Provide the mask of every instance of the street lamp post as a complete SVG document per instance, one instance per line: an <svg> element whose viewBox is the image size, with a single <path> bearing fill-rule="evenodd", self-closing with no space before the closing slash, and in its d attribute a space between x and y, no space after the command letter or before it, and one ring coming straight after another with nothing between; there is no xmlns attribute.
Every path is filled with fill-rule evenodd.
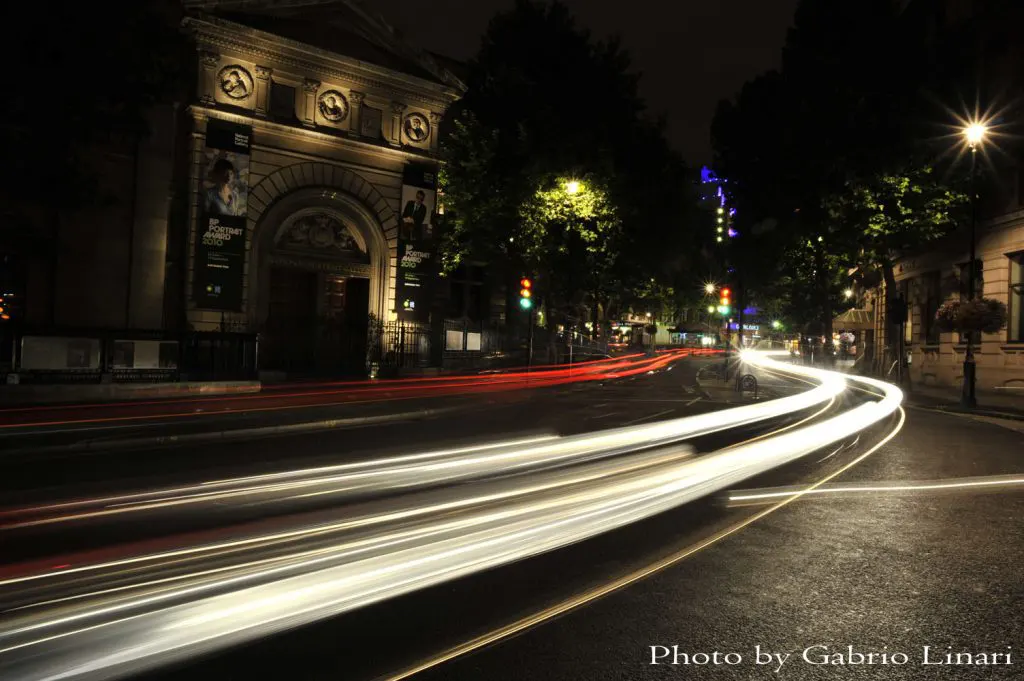
<svg viewBox="0 0 1024 681"><path fill-rule="evenodd" d="M977 176L977 148L983 141L987 132L986 126L980 123L972 123L963 130L971 155L971 174L970 178L971 210L969 263L968 302L973 301L975 296L976 268L976 238L978 203ZM972 408L976 406L976 365L973 346L973 333L968 330L963 368L961 407Z"/></svg>

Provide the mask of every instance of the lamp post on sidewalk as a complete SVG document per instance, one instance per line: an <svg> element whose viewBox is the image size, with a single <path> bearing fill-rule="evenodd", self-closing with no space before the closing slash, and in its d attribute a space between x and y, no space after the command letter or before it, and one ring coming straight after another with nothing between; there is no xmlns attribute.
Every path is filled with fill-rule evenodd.
<svg viewBox="0 0 1024 681"><path fill-rule="evenodd" d="M987 128L983 123L973 122L964 128L963 133L971 153L970 189L971 209L968 294L968 302L973 301L975 296L976 268L976 238L978 203L977 176L977 150L979 145L983 143L987 133ZM973 345L973 333L968 331L963 369L961 407L970 408L976 407L976 366Z"/></svg>

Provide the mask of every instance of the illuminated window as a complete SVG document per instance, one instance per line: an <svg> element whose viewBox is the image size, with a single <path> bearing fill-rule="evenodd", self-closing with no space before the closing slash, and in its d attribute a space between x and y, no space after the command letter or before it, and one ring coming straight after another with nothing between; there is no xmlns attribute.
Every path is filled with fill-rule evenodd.
<svg viewBox="0 0 1024 681"><path fill-rule="evenodd" d="M1008 341L1024 342L1024 252L1009 256L1010 271L1009 276L1009 298Z"/></svg>

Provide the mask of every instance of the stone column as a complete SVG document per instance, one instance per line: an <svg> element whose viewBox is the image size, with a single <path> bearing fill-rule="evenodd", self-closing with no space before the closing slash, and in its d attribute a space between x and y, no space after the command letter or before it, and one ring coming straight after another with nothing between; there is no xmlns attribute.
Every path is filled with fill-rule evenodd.
<svg viewBox="0 0 1024 681"><path fill-rule="evenodd" d="M211 106L215 104L216 82L216 68L220 60L220 55L211 51L200 50L199 66L198 93L200 102L205 105Z"/></svg>
<svg viewBox="0 0 1024 681"><path fill-rule="evenodd" d="M271 86L270 80L272 73L272 69L268 67L255 66L255 88L256 92L255 107L255 115L262 117L266 117L269 110L269 90Z"/></svg>
<svg viewBox="0 0 1024 681"><path fill-rule="evenodd" d="M443 116L441 113L433 112L429 112L430 132L429 147L432 152L437 153L439 148L440 126Z"/></svg>
<svg viewBox="0 0 1024 681"><path fill-rule="evenodd" d="M303 83L303 94L302 121L303 125L311 128L315 127L315 116L317 101L317 92L322 82L316 80L306 78Z"/></svg>
<svg viewBox="0 0 1024 681"><path fill-rule="evenodd" d="M361 135L362 115L362 107L365 97L364 93L353 90L349 92L350 114L349 118L350 124L350 131L357 135Z"/></svg>
<svg viewBox="0 0 1024 681"><path fill-rule="evenodd" d="M401 137L402 131L402 116L407 107L404 103L396 102L391 102L392 119L391 134L390 141L393 145L400 146L402 141Z"/></svg>

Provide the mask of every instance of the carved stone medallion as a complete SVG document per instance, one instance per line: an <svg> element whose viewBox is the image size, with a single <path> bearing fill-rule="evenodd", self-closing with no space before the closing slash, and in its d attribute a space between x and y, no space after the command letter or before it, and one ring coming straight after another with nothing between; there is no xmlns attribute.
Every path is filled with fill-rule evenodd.
<svg viewBox="0 0 1024 681"><path fill-rule="evenodd" d="M430 131L430 124L422 114L416 113L411 113L405 117L404 127L404 131L407 138L412 141L418 143L425 141L429 137Z"/></svg>
<svg viewBox="0 0 1024 681"><path fill-rule="evenodd" d="M218 80L219 86L222 92L231 99L240 100L247 99L254 90L252 75L243 67L237 64L234 64L223 67L218 74Z"/></svg>
<svg viewBox="0 0 1024 681"><path fill-rule="evenodd" d="M288 249L310 250L320 252L343 252L357 255L362 253L357 242L342 222L327 214L318 213L301 216L291 223L277 244Z"/></svg>
<svg viewBox="0 0 1024 681"><path fill-rule="evenodd" d="M338 90L327 90L320 95L318 99L318 106L320 114L324 119L333 122L338 122L342 121L347 117L349 110L349 105L347 100Z"/></svg>

